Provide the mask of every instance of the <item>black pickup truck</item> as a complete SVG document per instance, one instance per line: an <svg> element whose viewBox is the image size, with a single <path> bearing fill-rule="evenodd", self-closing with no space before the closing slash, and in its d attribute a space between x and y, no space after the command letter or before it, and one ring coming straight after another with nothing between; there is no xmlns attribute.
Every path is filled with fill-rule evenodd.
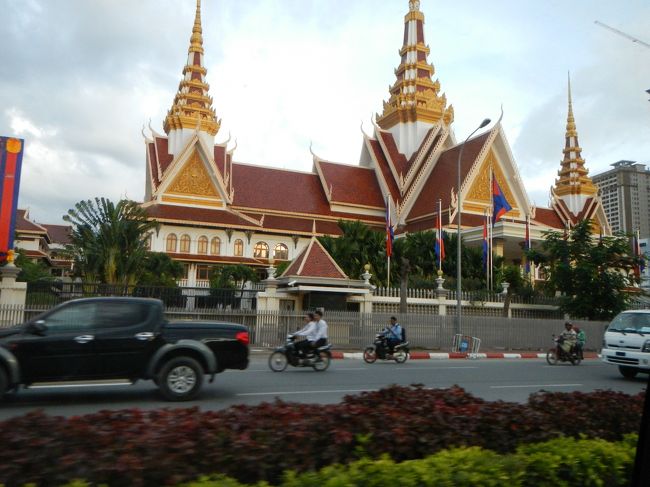
<svg viewBox="0 0 650 487"><path fill-rule="evenodd" d="M58 383L66 384L114 382L118 379L134 382L140 379L153 380L167 400L179 401L193 399L199 393L205 374L213 381L215 374L228 369L245 369L248 365L249 332L245 326L231 323L194 321L168 322L164 317L164 304L157 299L112 297L79 299L66 302L21 325L0 330L0 396L21 386Z"/></svg>

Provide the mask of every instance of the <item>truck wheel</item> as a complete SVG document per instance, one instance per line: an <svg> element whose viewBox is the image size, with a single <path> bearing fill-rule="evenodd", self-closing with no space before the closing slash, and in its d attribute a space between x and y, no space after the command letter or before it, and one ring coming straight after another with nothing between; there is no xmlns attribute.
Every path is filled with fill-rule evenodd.
<svg viewBox="0 0 650 487"><path fill-rule="evenodd" d="M636 368L632 367L623 366L619 366L619 371L624 378L631 379L637 376L638 371Z"/></svg>
<svg viewBox="0 0 650 487"><path fill-rule="evenodd" d="M190 400L196 397L200 391L203 379L203 370L201 366L194 358L181 356L170 359L162 367L157 378L157 383L160 390L165 399L171 401L185 401Z"/></svg>

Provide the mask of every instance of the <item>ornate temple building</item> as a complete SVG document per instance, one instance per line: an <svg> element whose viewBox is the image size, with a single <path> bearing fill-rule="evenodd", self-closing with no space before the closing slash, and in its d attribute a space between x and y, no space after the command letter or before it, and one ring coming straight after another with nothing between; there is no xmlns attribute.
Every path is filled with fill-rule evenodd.
<svg viewBox="0 0 650 487"><path fill-rule="evenodd" d="M544 230L566 228L583 219L593 219L599 232L610 232L596 189L587 173L578 142L570 91L564 155L555 185L551 190L551 208L535 208L530 202L500 122L461 145L456 140L452 128L455 115L428 60L430 50L424 39L425 19L418 0L410 0L404 20L404 35L395 79L381 113L375 117L372 134L362 133L362 152L358 164L344 164L325 160L312 153L312 171L302 172L235 162L235 148L216 140L221 123L213 107L206 78L200 4L198 0L186 62L179 87L164 122L164 135L153 130L146 136L146 184L144 204L150 216L161 223L160 233L152 235L151 250L161 251L186 264L188 286L206 284L210 266L223 263L242 263L261 268L269 267L269 260L292 261L315 236L340 234L337 220L357 220L382 229L388 203L397 235L434 228L440 206L444 229L454 233L460 214L463 238L469 245L481 243L484 215L492 209L491 179L495 178L511 208L493 228L494 251L513 263L521 260L526 218L530 219L532 242L540 241ZM461 154L460 208L457 188L458 160Z"/></svg>

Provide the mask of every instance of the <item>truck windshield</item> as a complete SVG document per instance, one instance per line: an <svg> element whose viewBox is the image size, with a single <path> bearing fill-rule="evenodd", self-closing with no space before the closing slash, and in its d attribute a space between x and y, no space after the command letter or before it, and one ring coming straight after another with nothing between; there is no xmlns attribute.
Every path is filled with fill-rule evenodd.
<svg viewBox="0 0 650 487"><path fill-rule="evenodd" d="M620 331L627 332L650 333L650 313L622 313L615 317L608 327L606 331Z"/></svg>

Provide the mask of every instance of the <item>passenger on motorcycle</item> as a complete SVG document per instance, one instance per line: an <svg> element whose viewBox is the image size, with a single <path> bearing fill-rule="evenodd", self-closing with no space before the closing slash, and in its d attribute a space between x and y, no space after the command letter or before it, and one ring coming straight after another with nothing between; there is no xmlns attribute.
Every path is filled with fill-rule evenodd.
<svg viewBox="0 0 650 487"><path fill-rule="evenodd" d="M571 322L567 321L565 324L565 330L560 334L558 342L558 347L562 349L566 353L570 353L572 349L577 343L577 334L573 327Z"/></svg>
<svg viewBox="0 0 650 487"><path fill-rule="evenodd" d="M393 352L395 346L402 342L402 330L401 325L397 322L397 318L393 316L390 319L390 323L386 328L383 333L387 340L387 344L391 353Z"/></svg>
<svg viewBox="0 0 650 487"><path fill-rule="evenodd" d="M317 341L318 337L317 322L314 313L308 312L302 317L305 323L302 329L294 333L295 336L300 336L306 339L299 341L295 343L296 352L301 355L309 353L313 348L313 344Z"/></svg>
<svg viewBox="0 0 650 487"><path fill-rule="evenodd" d="M328 338L328 325L326 321L322 319L322 313L319 309L313 313L314 319L316 323L316 333L314 342L312 345L314 349L318 348L327 344Z"/></svg>

